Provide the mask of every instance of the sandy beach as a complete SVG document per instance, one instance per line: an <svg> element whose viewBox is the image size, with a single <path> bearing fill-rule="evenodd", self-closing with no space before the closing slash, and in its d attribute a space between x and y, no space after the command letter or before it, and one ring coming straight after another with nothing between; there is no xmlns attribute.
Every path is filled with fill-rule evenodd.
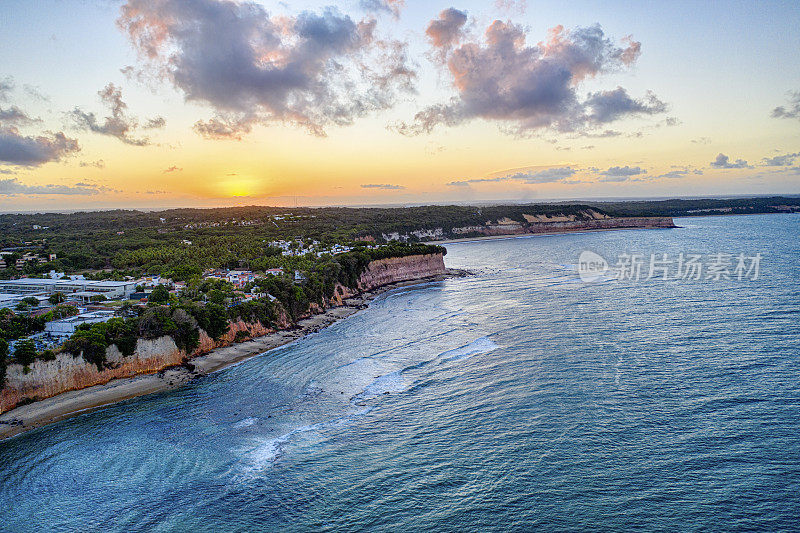
<svg viewBox="0 0 800 533"><path fill-rule="evenodd" d="M297 340L320 330L367 307L370 302L383 293L397 288L442 280L449 276L445 275L389 284L361 294L345 301L344 305L328 309L324 312L301 320L295 329L282 330L244 342L213 350L207 354L194 358L186 365L164 369L157 373L113 380L105 384L63 393L53 397L21 406L0 415L0 440L12 437L31 430L104 407L127 399L178 388L199 376L203 376ZM454 271L448 275L465 275L460 271Z"/></svg>

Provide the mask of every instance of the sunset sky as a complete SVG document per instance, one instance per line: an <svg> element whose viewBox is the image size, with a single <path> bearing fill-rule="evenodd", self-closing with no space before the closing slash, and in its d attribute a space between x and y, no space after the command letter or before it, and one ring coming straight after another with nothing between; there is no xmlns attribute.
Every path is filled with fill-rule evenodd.
<svg viewBox="0 0 800 533"><path fill-rule="evenodd" d="M545 200L549 199L800 193L800 7L797 2L595 2L356 0L344 2L233 2L213 0L41 1L4 0L0 6L0 211L65 210L89 208L253 205L356 205Z"/></svg>

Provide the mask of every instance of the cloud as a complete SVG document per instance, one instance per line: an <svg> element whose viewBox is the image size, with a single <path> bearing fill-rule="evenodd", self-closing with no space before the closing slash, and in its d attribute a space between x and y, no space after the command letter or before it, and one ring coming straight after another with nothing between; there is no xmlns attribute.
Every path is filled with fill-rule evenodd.
<svg viewBox="0 0 800 533"><path fill-rule="evenodd" d="M566 167L553 167L540 170L530 169L523 169L512 171L499 175L482 178L476 178L458 181L453 181L446 184L449 186L467 186L471 184L513 181L519 181L528 184L537 184L561 182L564 183L572 183L566 180L575 175L578 170L568 166Z"/></svg>
<svg viewBox="0 0 800 533"><path fill-rule="evenodd" d="M618 166L611 167L605 171L601 172L600 181L607 182L620 182L629 180L631 177L646 174L647 171L638 166L633 167L627 166L622 167Z"/></svg>
<svg viewBox="0 0 800 533"><path fill-rule="evenodd" d="M114 137L127 144L138 146L145 146L150 144L148 138L136 138L131 135L139 127L137 118L127 116L127 105L122 99L121 89L117 87L112 83L110 83L97 93L104 104L109 108L111 115L105 117L102 124L93 112L85 112L78 108L73 109L69 116L78 128L100 134ZM145 128L160 128L166 124L162 116L147 121Z"/></svg>
<svg viewBox="0 0 800 533"><path fill-rule="evenodd" d="M98 168L100 169L105 168L105 162L101 159L102 160L98 160L91 162L81 161L79 164L80 167L89 167Z"/></svg>
<svg viewBox="0 0 800 533"><path fill-rule="evenodd" d="M619 86L614 90L591 93L584 102L589 111L589 120L596 123L601 124L614 121L626 116L639 114L650 115L661 113L667 111L667 105L656 97L654 93L648 91L643 99L635 99L630 97L625 89Z"/></svg>
<svg viewBox="0 0 800 533"><path fill-rule="evenodd" d="M450 186L469 186L470 184L481 183L486 183L507 181L510 178L503 176L499 177L487 178L476 178L464 180L448 182L447 185Z"/></svg>
<svg viewBox="0 0 800 533"><path fill-rule="evenodd" d="M428 133L440 125L451 126L476 119L495 121L503 126L504 131L523 136L542 129L564 132L587 132L601 124L634 115L662 113L667 105L650 92L641 99L630 97L624 88L590 94L583 101L577 92L584 79L630 67L640 55L641 45L629 37L623 38L620 46L608 39L599 25L568 30L560 26L550 29L547 41L532 46L526 45L527 33L523 27L510 22L494 21L486 30L482 40L466 37L463 31L466 20L466 13L451 9L441 13L438 19L431 22L426 32L435 51L440 53L451 77L456 94L449 102L434 104L419 111L410 123L401 122L393 128L406 135Z"/></svg>
<svg viewBox="0 0 800 533"><path fill-rule="evenodd" d="M576 174L577 170L570 167L556 167L535 172L519 173L509 176L508 179L515 180L521 180L526 183L533 184L549 183L562 181Z"/></svg>
<svg viewBox="0 0 800 533"><path fill-rule="evenodd" d="M800 156L800 152L796 153L793 153L764 158L763 163L764 166L789 166L793 164L795 159Z"/></svg>
<svg viewBox="0 0 800 533"><path fill-rule="evenodd" d="M425 32L434 48L440 49L445 53L441 56L443 60L447 57L446 52L458 43L464 36L464 27L467 21L467 13L451 7L440 12L439 18L431 20Z"/></svg>
<svg viewBox="0 0 800 533"><path fill-rule="evenodd" d="M31 195L93 195L101 192L95 187L85 183L78 183L73 186L49 184L45 185L26 185L15 179L0 179L0 196Z"/></svg>
<svg viewBox="0 0 800 533"><path fill-rule="evenodd" d="M14 83L12 77L7 77L0 80L0 102L4 102L9 100L10 95L14 88Z"/></svg>
<svg viewBox="0 0 800 533"><path fill-rule="evenodd" d="M674 170L654 177L654 179L662 179L660 178L675 179L682 178L690 174L688 170Z"/></svg>
<svg viewBox="0 0 800 533"><path fill-rule="evenodd" d="M771 113L771 117L777 118L800 119L800 91L790 92L789 95L788 104L774 108Z"/></svg>
<svg viewBox="0 0 800 533"><path fill-rule="evenodd" d="M52 161L58 161L63 157L80 150L77 140L66 137L63 132L47 132L43 135L33 136L22 135L16 127L0 125L0 162L24 166L37 166Z"/></svg>
<svg viewBox="0 0 800 533"><path fill-rule="evenodd" d="M230 140L240 140L252 130L252 121L248 119L237 119L230 116L226 117L222 117L209 119L208 121L199 121L194 124L193 129L195 132L206 139L219 140L229 139Z"/></svg>
<svg viewBox="0 0 800 533"><path fill-rule="evenodd" d="M747 161L738 158L735 162L731 162L729 156L722 153L719 153L714 161L709 164L713 167L723 169L730 169L753 168L749 166Z"/></svg>
<svg viewBox="0 0 800 533"><path fill-rule="evenodd" d="M392 14L394 17L399 18L401 12L405 5L405 0L360 0L359 4L362 9L370 13L375 13L386 12Z"/></svg>
<svg viewBox="0 0 800 533"><path fill-rule="evenodd" d="M173 165L166 169L161 173L164 173L179 172L183 170L183 168L179 167Z"/></svg>
<svg viewBox="0 0 800 533"><path fill-rule="evenodd" d="M0 108L0 124L17 126L30 124L35 122L39 122L41 120L32 118L25 112L16 106L12 106L7 109Z"/></svg>
<svg viewBox="0 0 800 533"><path fill-rule="evenodd" d="M692 139L691 142L695 144L709 144L713 141L708 137L701 137L697 139Z"/></svg>
<svg viewBox="0 0 800 533"><path fill-rule="evenodd" d="M378 38L375 18L358 22L330 7L319 13L305 11L296 16L270 16L264 7L252 1L204 0L129 0L122 8L117 23L137 50L147 69L182 92L186 100L207 105L215 112L211 120L199 121L194 128L199 134L211 138L240 138L255 126L282 123L298 125L315 135L324 136L326 127L351 125L356 118L393 106L401 94L413 92L417 73L408 59L407 42ZM397 7L400 2L383 2Z"/></svg>
<svg viewBox="0 0 800 533"><path fill-rule="evenodd" d="M45 132L41 135L32 136L21 133L17 126L31 125L39 120L31 118L25 111L13 105L7 109L0 109L0 163L24 166L37 166L52 161L58 161L63 157L80 150L77 140L69 138L62 132ZM13 79L9 77L0 80L0 101L8 101L9 95L14 87Z"/></svg>
<svg viewBox="0 0 800 533"><path fill-rule="evenodd" d="M147 120L143 127L145 129L158 129L162 128L166 126L166 121L164 117L158 116Z"/></svg>
<svg viewBox="0 0 800 533"><path fill-rule="evenodd" d="M391 184L361 184L361 188L369 189L392 190L402 190L407 188L401 185Z"/></svg>
<svg viewBox="0 0 800 533"><path fill-rule="evenodd" d="M505 12L514 13L521 15L525 14L527 10L527 4L526 0L495 0L495 5L496 9L500 10Z"/></svg>

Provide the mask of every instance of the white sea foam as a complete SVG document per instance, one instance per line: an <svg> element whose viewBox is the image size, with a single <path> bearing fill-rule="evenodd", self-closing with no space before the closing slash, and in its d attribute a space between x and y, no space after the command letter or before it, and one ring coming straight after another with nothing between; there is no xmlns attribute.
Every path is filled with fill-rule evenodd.
<svg viewBox="0 0 800 533"><path fill-rule="evenodd" d="M242 420L234 424L234 428L239 429L245 428L254 425L258 420L258 418L249 417Z"/></svg>
<svg viewBox="0 0 800 533"><path fill-rule="evenodd" d="M411 384L404 379L401 371L396 371L379 377L370 384L360 393L353 397L353 402L356 403L372 399L384 394L403 392L409 388Z"/></svg>
<svg viewBox="0 0 800 533"><path fill-rule="evenodd" d="M373 408L368 407L356 410L344 416L337 418L299 427L276 438L256 440L255 446L244 451L245 461L244 472L251 475L255 474L273 466L276 461L284 455L286 447L291 441L300 439L304 436L308 437L317 436L316 442L320 441L323 437L318 433L324 430L345 426L369 413ZM311 441L316 440L311 437Z"/></svg>
<svg viewBox="0 0 800 533"><path fill-rule="evenodd" d="M464 346L442 353L441 357L443 361L454 361L466 359L474 356L492 351L501 347L485 335Z"/></svg>

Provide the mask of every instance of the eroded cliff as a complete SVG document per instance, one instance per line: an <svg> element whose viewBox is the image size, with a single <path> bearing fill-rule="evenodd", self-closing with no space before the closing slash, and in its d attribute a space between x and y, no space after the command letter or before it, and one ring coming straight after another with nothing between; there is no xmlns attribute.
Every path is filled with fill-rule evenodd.
<svg viewBox="0 0 800 533"><path fill-rule="evenodd" d="M114 379L158 372L166 368L187 363L194 357L207 353L214 349L271 333L275 331L257 323L234 321L229 324L228 331L218 340L214 340L201 330L198 348L188 354L179 349L172 337L166 336L155 339L138 339L135 351L131 356L126 357L113 345L106 350L107 368L100 369L84 360L82 356L64 352L58 353L53 361L36 360L27 372L18 364L9 365L6 380L6 385L0 393L0 413L10 410L22 402L39 400L70 391L106 383ZM442 275L446 272L442 254L428 254L384 259L372 261L361 275L356 290L339 285L326 307L341 306L345 299L389 284ZM324 312L324 308L313 306L308 315ZM286 328L290 325L284 316L281 326Z"/></svg>

